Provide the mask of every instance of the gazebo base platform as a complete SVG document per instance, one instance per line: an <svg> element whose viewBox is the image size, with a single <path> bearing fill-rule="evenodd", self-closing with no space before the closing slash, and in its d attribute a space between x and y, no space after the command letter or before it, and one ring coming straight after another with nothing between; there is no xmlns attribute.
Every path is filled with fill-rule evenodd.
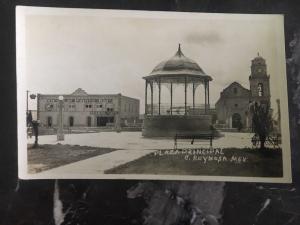
<svg viewBox="0 0 300 225"><path fill-rule="evenodd" d="M192 135L195 134L207 133L211 131L212 117L211 115L199 115L195 116L187 115L157 115L153 116L145 116L143 125L142 134L145 137L175 137L176 133Z"/></svg>

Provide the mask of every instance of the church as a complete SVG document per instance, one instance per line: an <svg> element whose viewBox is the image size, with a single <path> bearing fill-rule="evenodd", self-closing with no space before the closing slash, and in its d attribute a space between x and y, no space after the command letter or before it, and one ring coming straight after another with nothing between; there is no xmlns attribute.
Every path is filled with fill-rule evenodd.
<svg viewBox="0 0 300 225"><path fill-rule="evenodd" d="M251 128L251 118L249 110L249 105L254 102L257 102L261 104L270 104L270 82L269 84L270 77L267 73L267 69L266 60L258 54L251 62L251 73L249 79L250 89L247 89L237 82L233 82L220 93L220 97L215 105L217 117L216 126L219 128L223 128L227 129L233 128L238 130L243 129L247 130L247 129Z"/></svg>

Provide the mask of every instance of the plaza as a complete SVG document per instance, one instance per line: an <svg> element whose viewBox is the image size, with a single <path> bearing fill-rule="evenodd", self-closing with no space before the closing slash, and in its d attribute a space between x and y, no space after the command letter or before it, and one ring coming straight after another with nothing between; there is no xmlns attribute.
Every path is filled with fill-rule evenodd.
<svg viewBox="0 0 300 225"><path fill-rule="evenodd" d="M87 146L96 147L106 147L118 149L135 150L148 150L171 149L174 147L174 138L144 138L141 132L102 132L98 133L67 134L65 134L65 141L59 141L59 143L64 144ZM251 139L253 135L252 133L224 132L224 136L213 140L213 147L220 148L228 148L232 147L239 148L243 148L247 147L252 148ZM185 148L208 147L210 143L198 140L192 145L190 144L191 140L181 140L177 147ZM58 143L57 138L56 135L45 135L39 137L39 144L54 144ZM29 144L33 143L34 139L28 139Z"/></svg>
<svg viewBox="0 0 300 225"><path fill-rule="evenodd" d="M77 174L92 175L103 174L108 170L124 165L124 164L132 162L159 150L166 150L173 149L174 145L174 141L173 138L144 138L141 132L101 132L99 133L65 134L65 141L57 141L56 135L48 135L40 136L39 141L39 145L57 145L55 144L78 146L84 148L85 146L114 149L115 151L93 157L79 161L60 166L37 174L39 176L47 176L65 174L72 177ZM213 148L251 148L251 140L252 134L248 133L227 132L221 137L213 140ZM191 140L183 140L178 143L178 148L209 148L209 143L197 139L192 146ZM28 144L33 144L34 139L28 139ZM41 161L39 165L30 165L28 167L43 166Z"/></svg>

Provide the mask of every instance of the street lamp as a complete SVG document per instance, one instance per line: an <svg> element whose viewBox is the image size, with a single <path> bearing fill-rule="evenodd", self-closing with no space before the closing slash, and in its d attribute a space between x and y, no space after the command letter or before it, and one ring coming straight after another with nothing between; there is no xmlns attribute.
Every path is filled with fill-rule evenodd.
<svg viewBox="0 0 300 225"><path fill-rule="evenodd" d="M57 141L62 141L64 140L63 125L63 101L64 97L63 96L59 96L58 98L59 102L59 117L58 124L57 137Z"/></svg>
<svg viewBox="0 0 300 225"><path fill-rule="evenodd" d="M33 121L33 118L31 110L28 109L28 97L33 100L38 96L34 94L31 94L29 97L29 90L27 90L26 93L27 93L26 106L26 124L28 128L27 127L27 132L31 139L31 134L30 127L32 127L32 130L35 136L35 142L34 147L37 147L38 145L38 132L39 120L38 116ZM37 115L38 115L38 106L37 108Z"/></svg>
<svg viewBox="0 0 300 225"><path fill-rule="evenodd" d="M32 126L33 132L35 136L35 141L33 147L33 148L37 148L38 146L38 141L39 129L38 129L40 122L38 117L34 120L33 120L31 112L32 111L28 109L28 95L30 91L27 90L26 92L27 92L27 123L29 126ZM29 95L30 99L34 100L35 99L37 95L33 94ZM37 111L38 113L38 108Z"/></svg>
<svg viewBox="0 0 300 225"><path fill-rule="evenodd" d="M26 93L27 97L26 98L26 112L28 113L29 112L28 105L28 95L30 98L31 99L35 99L37 95L33 94L32 94L29 96L29 92L31 91L27 90Z"/></svg>

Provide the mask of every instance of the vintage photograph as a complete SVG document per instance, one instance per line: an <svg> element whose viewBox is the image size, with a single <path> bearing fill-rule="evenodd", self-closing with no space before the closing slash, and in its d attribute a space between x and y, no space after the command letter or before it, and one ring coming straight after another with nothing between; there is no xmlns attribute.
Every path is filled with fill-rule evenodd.
<svg viewBox="0 0 300 225"><path fill-rule="evenodd" d="M19 177L23 179L84 179L88 178L105 179L207 180L291 183L291 163L284 35L284 19L283 15L190 13L113 10L28 7L16 7L18 125L18 143Z"/></svg>

